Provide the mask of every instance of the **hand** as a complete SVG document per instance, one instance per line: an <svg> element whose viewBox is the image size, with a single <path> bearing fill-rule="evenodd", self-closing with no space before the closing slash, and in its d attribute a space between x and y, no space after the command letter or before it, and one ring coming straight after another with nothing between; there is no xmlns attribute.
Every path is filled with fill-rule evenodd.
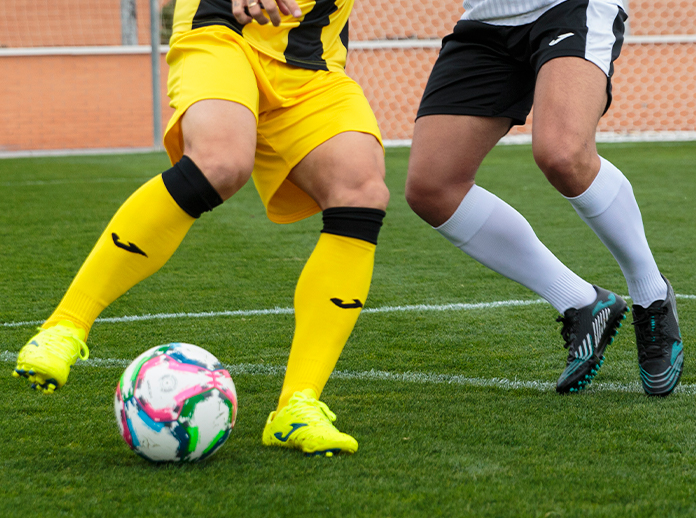
<svg viewBox="0 0 696 518"><path fill-rule="evenodd" d="M300 18L302 13L295 0L264 0L265 4L259 0L232 0L232 12L237 21L242 24L247 24L255 20L262 25L266 25L269 21L275 26L279 26L281 19L281 13L285 15L291 14L296 18Z"/></svg>

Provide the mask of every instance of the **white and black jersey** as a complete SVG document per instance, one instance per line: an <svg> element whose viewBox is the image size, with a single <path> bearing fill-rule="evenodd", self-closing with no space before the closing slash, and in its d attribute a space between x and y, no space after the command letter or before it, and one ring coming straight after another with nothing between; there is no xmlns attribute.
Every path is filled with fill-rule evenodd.
<svg viewBox="0 0 696 518"><path fill-rule="evenodd" d="M463 4L465 11L461 18L463 20L473 20L498 25L518 26L533 22L550 9L568 0L465 0ZM623 9L623 0L612 0L613 3Z"/></svg>

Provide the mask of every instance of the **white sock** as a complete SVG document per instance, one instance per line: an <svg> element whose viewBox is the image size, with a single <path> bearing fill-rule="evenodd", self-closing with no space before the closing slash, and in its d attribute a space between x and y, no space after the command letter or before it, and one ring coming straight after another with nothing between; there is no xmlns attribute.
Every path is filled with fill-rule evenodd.
<svg viewBox="0 0 696 518"><path fill-rule="evenodd" d="M629 292L634 304L646 307L656 300L665 300L667 292L667 286L661 276L650 249L645 234L641 214L630 183L618 168L600 156L601 165L598 175L588 189L577 197L567 198L581 218L591 228L610 251L619 264L627 282Z"/></svg>
<svg viewBox="0 0 696 518"><path fill-rule="evenodd" d="M592 303L597 295L592 285L582 279L560 262L537 237L530 225L522 215L496 196L482 188L474 185L450 219L435 229L461 250L484 265L532 290L550 303L562 314L569 308L580 308Z"/></svg>

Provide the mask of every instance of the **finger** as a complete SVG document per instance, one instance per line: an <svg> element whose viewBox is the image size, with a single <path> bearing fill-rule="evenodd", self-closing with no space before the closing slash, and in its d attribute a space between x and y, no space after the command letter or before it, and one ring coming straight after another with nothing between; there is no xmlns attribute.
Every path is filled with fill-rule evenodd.
<svg viewBox="0 0 696 518"><path fill-rule="evenodd" d="M267 7L264 7L266 13L270 19L271 23L275 26L279 25L281 21L281 16L277 5L275 0L266 0ZM262 6L263 8L263 4L259 4Z"/></svg>
<svg viewBox="0 0 696 518"><path fill-rule="evenodd" d="M296 18L302 18L302 12L297 3L296 0L277 0L277 3L283 14L291 14Z"/></svg>
<svg viewBox="0 0 696 518"><path fill-rule="evenodd" d="M251 16L254 19L261 25L266 25L269 21L264 12L263 11L264 5L257 0L250 0L247 6L248 12Z"/></svg>
<svg viewBox="0 0 696 518"><path fill-rule="evenodd" d="M291 13L282 1L279 1L277 5L278 5L278 8L283 15L288 15Z"/></svg>
<svg viewBox="0 0 696 518"><path fill-rule="evenodd" d="M236 20L241 24L247 24L251 22L252 18L250 17L248 12L245 12L245 6L242 2L242 0L232 0L232 13Z"/></svg>

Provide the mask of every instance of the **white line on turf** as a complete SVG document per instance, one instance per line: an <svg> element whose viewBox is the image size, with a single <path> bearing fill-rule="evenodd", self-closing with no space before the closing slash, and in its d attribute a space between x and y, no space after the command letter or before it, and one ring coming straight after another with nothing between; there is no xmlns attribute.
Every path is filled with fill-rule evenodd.
<svg viewBox="0 0 696 518"><path fill-rule="evenodd" d="M294 314L293 308L277 308L253 310L235 310L199 312L162 313L102 318L98 318L95 322L108 323L116 323L187 318L204 318L246 316ZM374 308L366 308L362 310L364 314L421 311L462 311L482 309L492 309L504 307L519 307L547 303L542 299L532 299L530 300L510 300L476 303L455 303L439 305L429 305L425 304L398 306L385 306ZM34 326L42 324L42 320L32 321L4 322L0 323L0 327L8 328L17 327ZM696 300L696 295L685 295L677 294L675 298Z"/></svg>
<svg viewBox="0 0 696 518"><path fill-rule="evenodd" d="M253 310L237 310L202 312L170 313L149 314L118 317L100 318L95 321L113 323L184 318L199 318L222 317L293 314L293 308L277 308ZM387 306L363 309L362 313L382 313L393 312L426 311L468 310L477 309L489 309L501 307L519 306L546 303L542 298L532 300L516 300L498 301L483 303L458 303L439 305L427 305ZM0 324L0 327L18 327L40 325L44 321L25 321L23 322L8 322Z"/></svg>
<svg viewBox="0 0 696 518"><path fill-rule="evenodd" d="M420 383L451 384L505 389L509 390L526 389L545 391L552 391L555 385L551 382L512 380L501 378L474 378L457 375L412 372L400 373L372 370L368 371L334 371L331 377L341 379L378 380ZM377 313L423 311L445 311L489 309L526 306L547 303L542 299L512 300L481 303L458 303L439 305L425 305L387 306L363 309L363 313ZM97 322L131 322L149 320L184 318L198 318L228 316L243 316L293 314L293 308L271 308L273 309L188 313L151 314L97 319ZM285 374L285 367L260 364L235 364L226 366L231 375L263 375L272 376ZM595 382L591 385L591 390L614 392L643 393L642 387L636 382L627 384ZM91 367L118 367L125 368L131 361L126 359L108 359L92 358L84 362L78 362L76 366ZM38 325L43 321L1 323L0 327L16 327ZM15 362L17 354L9 351L2 351L0 355L0 362ZM696 394L696 385L682 385L677 388L677 392L688 394ZM696 299L696 295L676 295L677 298Z"/></svg>
<svg viewBox="0 0 696 518"><path fill-rule="evenodd" d="M334 371L330 378L337 379L368 381L381 381L424 384L443 384L512 390L520 390L525 389L543 392L550 392L555 391L555 383L532 380L528 381L502 378L478 378L456 375L415 372L398 372L378 371L373 369L368 371ZM240 375L271 376L283 376L285 372L285 367L262 364L240 363L242 364L223 364L233 377ZM644 393L639 382L627 383L601 382L596 381L589 387L588 392L600 391L605 392L634 393ZM132 360L124 359L109 359L91 358L83 362L77 362L76 368L126 368ZM696 394L696 384L681 384L674 392L690 395ZM1 351L0 356L0 362L14 363L18 354L9 351Z"/></svg>
<svg viewBox="0 0 696 518"><path fill-rule="evenodd" d="M150 179L148 178L122 178L114 177L112 178L94 178L72 179L33 180L0 182L0 186L5 187L47 186L51 186L69 184L80 184L80 185L92 183L142 183Z"/></svg>

